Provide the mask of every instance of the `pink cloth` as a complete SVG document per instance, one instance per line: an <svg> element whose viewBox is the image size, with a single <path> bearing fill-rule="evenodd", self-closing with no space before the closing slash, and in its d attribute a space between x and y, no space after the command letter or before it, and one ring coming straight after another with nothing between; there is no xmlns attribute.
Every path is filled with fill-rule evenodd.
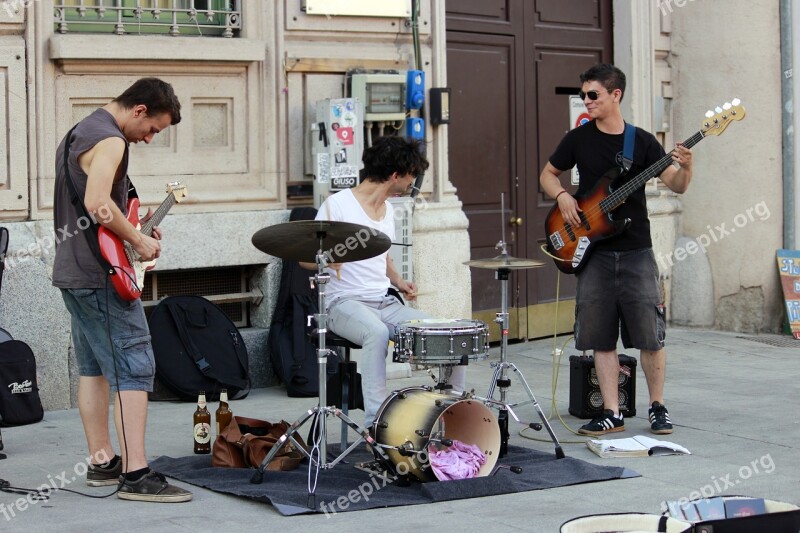
<svg viewBox="0 0 800 533"><path fill-rule="evenodd" d="M486 457L477 446L454 440L451 447L438 451L432 444L429 448L429 461L435 475L440 481L466 479L475 477L481 466L486 463Z"/></svg>

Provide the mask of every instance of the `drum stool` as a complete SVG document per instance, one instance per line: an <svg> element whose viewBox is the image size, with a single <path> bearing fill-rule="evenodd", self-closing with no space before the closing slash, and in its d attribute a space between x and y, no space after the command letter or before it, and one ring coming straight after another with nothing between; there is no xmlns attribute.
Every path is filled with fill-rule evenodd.
<svg viewBox="0 0 800 533"><path fill-rule="evenodd" d="M361 346L335 334L329 329L326 334L326 339L325 343L327 348L342 348L344 353L344 360L339 363L339 371L341 379L340 400L340 407L343 414L348 415L349 411L350 399L354 401L355 387L351 387L351 383L354 383L357 372L357 363L350 359L351 349L361 349ZM347 446L347 434L348 426L343 420L341 423L341 433L340 450L344 451ZM318 348L318 334L316 328L308 334L314 345Z"/></svg>

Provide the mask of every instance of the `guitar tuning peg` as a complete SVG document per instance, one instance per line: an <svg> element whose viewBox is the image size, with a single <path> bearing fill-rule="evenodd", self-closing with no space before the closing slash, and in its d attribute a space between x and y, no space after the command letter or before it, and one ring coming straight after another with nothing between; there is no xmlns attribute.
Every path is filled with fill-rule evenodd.
<svg viewBox="0 0 800 533"><path fill-rule="evenodd" d="M732 105L728 102L726 102L723 106L722 105L723 109L727 111L727 110L731 109Z"/></svg>
<svg viewBox="0 0 800 533"><path fill-rule="evenodd" d="M715 110L717 114L722 113L722 109L720 107L716 107Z"/></svg>
<svg viewBox="0 0 800 533"><path fill-rule="evenodd" d="M741 101L739 98L735 98L732 100L732 104L735 106L736 106L740 105Z"/></svg>
<svg viewBox="0 0 800 533"><path fill-rule="evenodd" d="M712 118L714 116L714 112L710 110L709 110L705 113L705 117L708 118Z"/></svg>

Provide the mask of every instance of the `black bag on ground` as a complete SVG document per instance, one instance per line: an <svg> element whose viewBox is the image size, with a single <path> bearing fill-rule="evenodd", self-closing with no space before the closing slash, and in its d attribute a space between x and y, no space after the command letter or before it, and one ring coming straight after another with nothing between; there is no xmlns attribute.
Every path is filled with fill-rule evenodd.
<svg viewBox="0 0 800 533"><path fill-rule="evenodd" d="M245 398L250 390L248 354L243 340L237 328L219 307L206 299L198 296L171 296L161 301L150 315L149 322L156 365L156 377L182 400L196 401L199 391L205 391L207 400L216 401L222 388L227 389L229 398L233 400Z"/></svg>
<svg viewBox="0 0 800 533"><path fill-rule="evenodd" d="M0 426L14 426L30 424L41 421L44 413L42 404L40 399L36 371L36 363L34 355L29 346L21 341L13 339L0 343L0 415L2 419Z"/></svg>

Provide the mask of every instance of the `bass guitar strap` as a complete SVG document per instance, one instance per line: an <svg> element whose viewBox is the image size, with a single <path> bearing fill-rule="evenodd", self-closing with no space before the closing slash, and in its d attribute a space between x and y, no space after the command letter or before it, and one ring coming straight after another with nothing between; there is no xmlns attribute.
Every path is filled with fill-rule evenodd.
<svg viewBox="0 0 800 533"><path fill-rule="evenodd" d="M625 123L623 153L622 156L622 165L625 172L629 171L632 165L635 142L635 127L627 122Z"/></svg>

